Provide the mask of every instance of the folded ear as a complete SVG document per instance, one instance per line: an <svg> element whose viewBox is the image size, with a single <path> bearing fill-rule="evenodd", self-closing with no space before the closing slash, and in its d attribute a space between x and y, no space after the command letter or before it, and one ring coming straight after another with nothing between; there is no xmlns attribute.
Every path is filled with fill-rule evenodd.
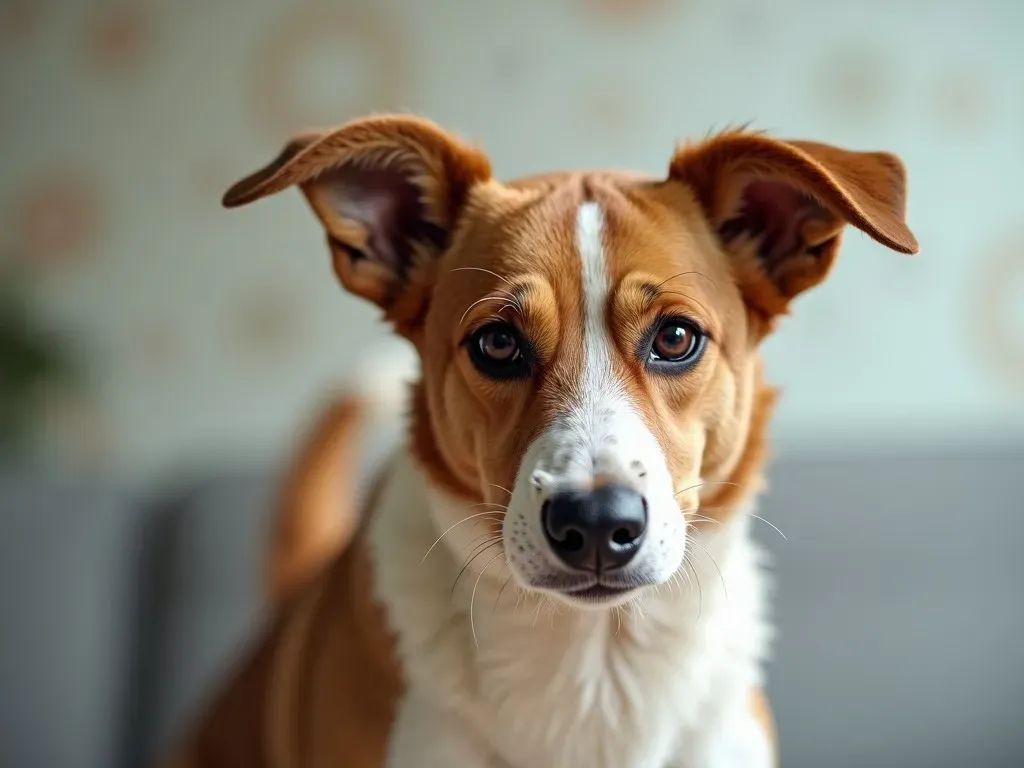
<svg viewBox="0 0 1024 768"><path fill-rule="evenodd" d="M358 120L333 131L305 133L294 138L272 163L235 184L222 199L226 207L239 207L297 184L325 228L335 270L344 287L380 305L401 334L411 334L428 306L439 254L447 247L449 236L472 186L490 178L490 165L483 153L465 145L430 122L410 117L381 117Z"/></svg>
<svg viewBox="0 0 1024 768"><path fill-rule="evenodd" d="M737 269L750 302L769 316L784 312L791 298L822 281L835 260L844 226L850 223L890 249L905 253L917 253L918 244L905 221L905 168L896 156L886 153L849 151L816 142L775 140L758 134L733 131L676 152L670 167L670 178L686 183L692 189L717 233L737 259Z"/></svg>

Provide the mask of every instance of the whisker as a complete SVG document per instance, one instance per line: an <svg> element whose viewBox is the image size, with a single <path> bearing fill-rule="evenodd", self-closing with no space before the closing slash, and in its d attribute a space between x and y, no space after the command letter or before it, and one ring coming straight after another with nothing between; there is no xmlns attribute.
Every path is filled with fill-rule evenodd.
<svg viewBox="0 0 1024 768"><path fill-rule="evenodd" d="M703 607L703 596L702 585L698 575L692 563L684 555L684 564L688 566L697 584L699 600L698 607L698 620L701 616Z"/></svg>
<svg viewBox="0 0 1024 768"><path fill-rule="evenodd" d="M503 523L505 517L504 513L490 512L487 515L475 521L471 529L474 530L482 524L487 523L497 527Z"/></svg>
<svg viewBox="0 0 1024 768"><path fill-rule="evenodd" d="M772 523L766 519L758 515L751 512L744 513L764 523L776 531L784 540L788 541L788 538L782 532L779 528Z"/></svg>
<svg viewBox="0 0 1024 768"><path fill-rule="evenodd" d="M692 518L693 521L698 522L702 522L715 523L721 525L723 521L701 515L698 515L694 513L683 512L684 519L688 517Z"/></svg>
<svg viewBox="0 0 1024 768"><path fill-rule="evenodd" d="M694 586L689 574L685 572L685 567L677 572L678 576L686 579L686 584L687 588L690 592L692 594ZM685 558L684 560L684 567L685 565Z"/></svg>
<svg viewBox="0 0 1024 768"><path fill-rule="evenodd" d="M656 288L660 288L669 282L680 277L688 275L696 275L706 279L716 287L718 287L714 280L702 272L696 271L686 271L674 275L668 278L657 285Z"/></svg>
<svg viewBox="0 0 1024 768"><path fill-rule="evenodd" d="M472 539L459 550L460 554L477 545L487 538L499 535L494 531L487 531L476 536ZM478 524L483 521L477 521Z"/></svg>
<svg viewBox="0 0 1024 768"><path fill-rule="evenodd" d="M495 292L507 298L509 301L520 314L523 314L522 304L521 304L519 295L515 292L521 288L512 284L508 284L512 290L499 289Z"/></svg>
<svg viewBox="0 0 1024 768"><path fill-rule="evenodd" d="M714 566L720 578L723 587L723 591L727 600L728 600L728 591L724 576L720 568L715 559L708 550L693 537L691 536L687 541L700 549L711 562Z"/></svg>
<svg viewBox="0 0 1024 768"><path fill-rule="evenodd" d="M510 571L508 578L506 579L498 593L497 597L492 608L492 616L495 612L498 604L505 589L509 583L512 579L514 574ZM505 567L507 567L507 563L506 561ZM518 599L517 601L517 608L518 606Z"/></svg>
<svg viewBox="0 0 1024 768"><path fill-rule="evenodd" d="M513 493L506 488L500 485L492 483L486 483L493 487L503 491L511 497Z"/></svg>
<svg viewBox="0 0 1024 768"><path fill-rule="evenodd" d="M702 486L712 484L729 485L737 487L741 487L741 485L737 483L729 481L723 481L707 480L687 487L674 494L675 497L690 490L702 487Z"/></svg>
<svg viewBox="0 0 1024 768"><path fill-rule="evenodd" d="M497 559L503 556L504 552L500 552L490 559L480 572L474 585L471 595L469 610L469 616L471 627L471 632L474 642L475 647L479 648L477 633L475 629L474 612L474 607L475 595L481 580L488 567Z"/></svg>
<svg viewBox="0 0 1024 768"><path fill-rule="evenodd" d="M489 295L473 302L465 311L460 320L459 325L461 326L473 308L487 301L497 301L499 302L508 300L506 298L498 296Z"/></svg>
<svg viewBox="0 0 1024 768"><path fill-rule="evenodd" d="M459 581L464 573L471 564L478 557L495 545L499 545L501 541L501 537L496 537L478 546L479 551L477 551L470 556L462 567L453 583L450 595L450 599L453 597Z"/></svg>
<svg viewBox="0 0 1024 768"><path fill-rule="evenodd" d="M498 290L497 294L508 301L508 303L498 310L499 314L507 308L510 308L514 310L522 317L526 314L518 297L512 291Z"/></svg>
<svg viewBox="0 0 1024 768"><path fill-rule="evenodd" d="M472 515L471 515L457 522L444 531L429 548L421 560L421 563L424 562L431 552L444 537L446 535L456 527L470 520L487 515L493 515L498 514L493 511L486 511Z"/></svg>
<svg viewBox="0 0 1024 768"><path fill-rule="evenodd" d="M673 574L673 580L679 591L680 597L682 597L684 588L683 576L686 576L687 581L685 587L692 589L690 584L688 575L678 571Z"/></svg>
<svg viewBox="0 0 1024 768"><path fill-rule="evenodd" d="M634 606L640 620L644 620L645 618L641 606L641 601L639 598L631 602Z"/></svg>
<svg viewBox="0 0 1024 768"><path fill-rule="evenodd" d="M662 293L667 294L676 295L684 298L697 304L708 316L712 316L710 310L701 302L695 298L679 291L665 291Z"/></svg>
<svg viewBox="0 0 1024 768"><path fill-rule="evenodd" d="M680 597L682 597L683 592L683 588L679 581L679 571L676 571L669 580L669 595L675 595L678 588Z"/></svg>
<svg viewBox="0 0 1024 768"><path fill-rule="evenodd" d="M543 600L538 600L538 603L534 613L533 622L533 627L535 627L540 614L541 609L544 604L544 601L547 599L545 595Z"/></svg>

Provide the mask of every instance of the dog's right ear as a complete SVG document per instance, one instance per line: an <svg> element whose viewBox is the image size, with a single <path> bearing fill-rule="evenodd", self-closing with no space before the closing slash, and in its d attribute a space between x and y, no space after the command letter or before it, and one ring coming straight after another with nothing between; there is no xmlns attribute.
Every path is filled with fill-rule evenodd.
<svg viewBox="0 0 1024 768"><path fill-rule="evenodd" d="M427 308L440 254L444 251L456 221L473 185L489 180L491 172L487 157L424 119L387 116L357 120L332 131L308 133L295 137L272 163L235 184L223 197L225 207L239 207L297 184L326 229L336 274L347 289L380 305L402 335L413 335Z"/></svg>

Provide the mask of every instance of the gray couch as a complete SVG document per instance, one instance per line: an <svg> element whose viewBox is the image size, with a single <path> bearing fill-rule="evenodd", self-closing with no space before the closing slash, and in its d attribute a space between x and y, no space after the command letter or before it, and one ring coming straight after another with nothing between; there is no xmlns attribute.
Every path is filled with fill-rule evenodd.
<svg viewBox="0 0 1024 768"><path fill-rule="evenodd" d="M776 618L780 630L768 675L787 768L981 768L1024 765L1024 509L1020 488L1024 465L1023 451L907 458L880 456L777 462L761 512L787 535L788 541L758 522L758 534L773 555L777 583ZM234 474L142 497L93 484L13 472L0 476L0 597L4 620L0 641L0 766L7 768L111 768L146 765L154 751L167 744L261 622L258 594L259 558L276 481L269 474Z"/></svg>

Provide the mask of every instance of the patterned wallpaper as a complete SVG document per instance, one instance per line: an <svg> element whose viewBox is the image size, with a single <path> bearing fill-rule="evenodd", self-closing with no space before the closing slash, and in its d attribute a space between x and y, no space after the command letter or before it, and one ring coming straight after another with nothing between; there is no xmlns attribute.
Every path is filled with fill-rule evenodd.
<svg viewBox="0 0 1024 768"><path fill-rule="evenodd" d="M866 0L860 3L819 0L434 0L0 0L0 258L28 270L37 318L74 340L90 368L83 393L45 397L38 423L59 458L91 469L142 476L278 455L324 394L372 352L396 349L370 307L342 294L332 279L319 231L296 193L232 214L221 210L217 200L228 184L271 157L291 132L380 110L416 110L482 143L502 177L558 167L616 166L663 172L676 140L745 121L775 133L901 153L911 170L910 220L924 251L916 259L891 254L853 233L830 283L804 298L767 349L771 376L786 389L775 432L783 450L816 450L856 445L912 448L1024 439L1024 205L1019 189L1024 170L1024 3L931 0Z"/></svg>

